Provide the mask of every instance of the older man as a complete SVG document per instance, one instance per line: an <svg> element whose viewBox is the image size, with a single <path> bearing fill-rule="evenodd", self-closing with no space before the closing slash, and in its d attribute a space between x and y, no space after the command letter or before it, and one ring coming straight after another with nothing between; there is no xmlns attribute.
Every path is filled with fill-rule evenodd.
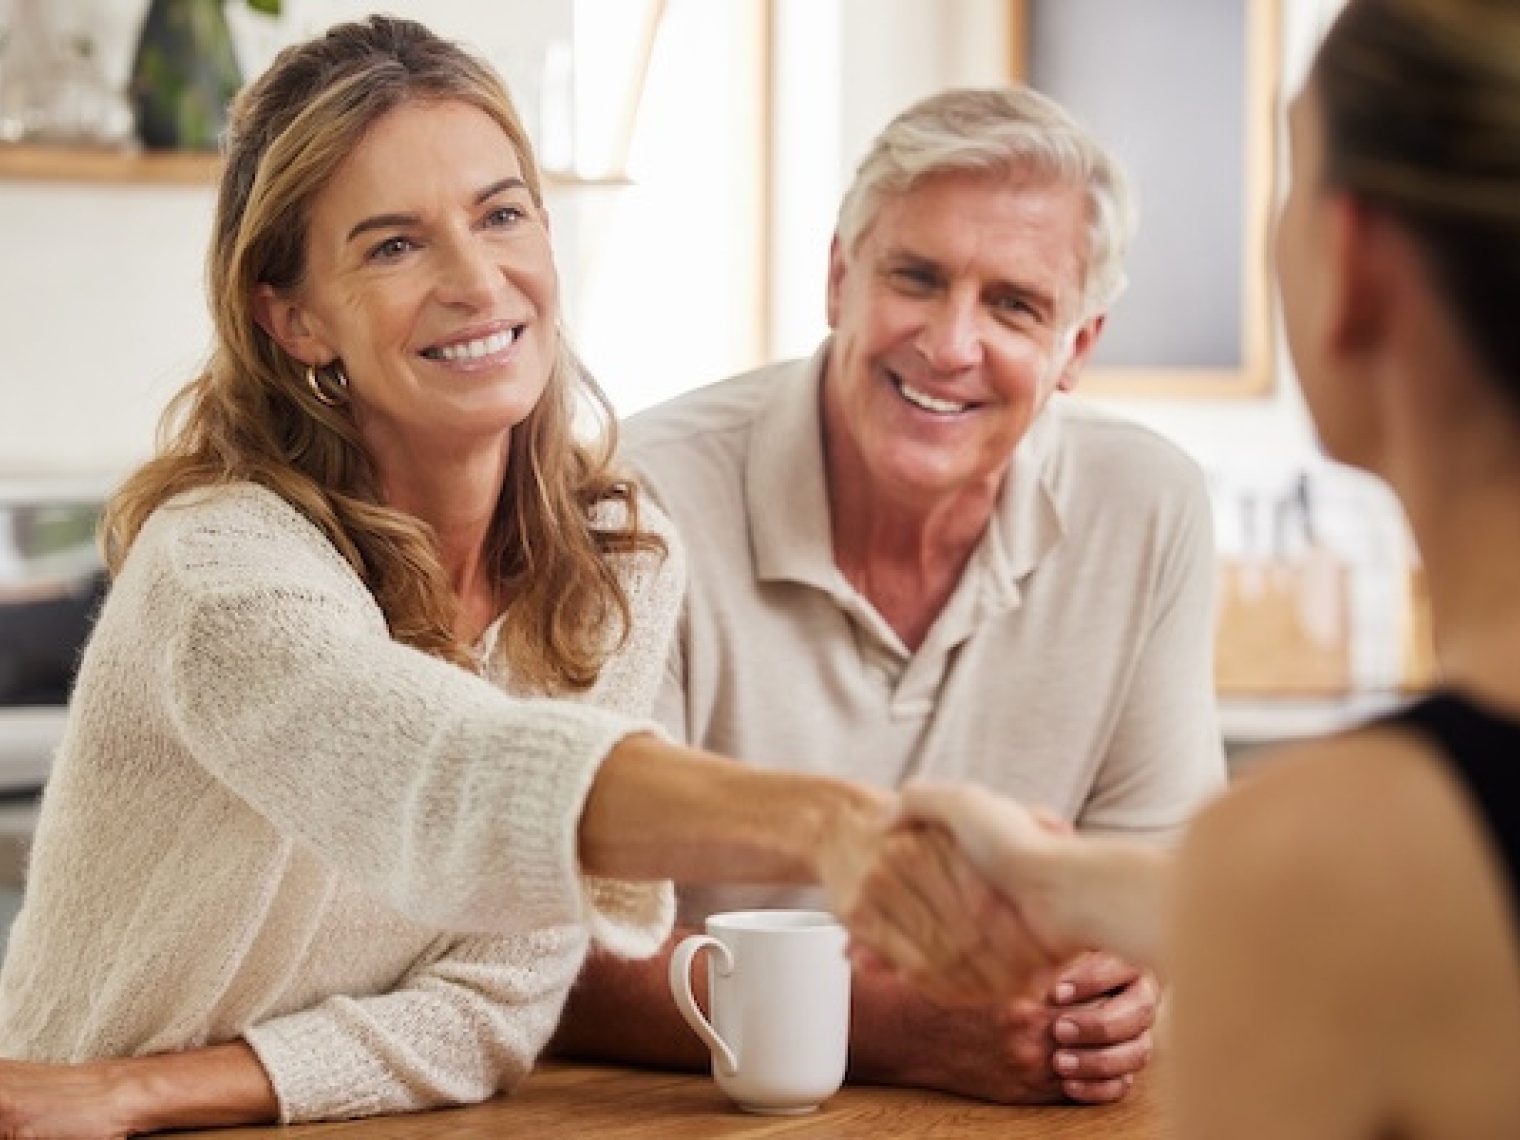
<svg viewBox="0 0 1520 1140"><path fill-rule="evenodd" d="M759 764L847 774L891 787L913 776L975 781L1049 810L1085 830L1167 838L1224 778L1210 673L1212 555L1209 504L1196 466L1152 433L1055 395L1074 386L1119 289L1132 209L1116 163L1058 106L1026 89L942 93L907 110L878 137L843 202L830 258L827 299L831 335L811 359L773 366L702 389L633 420L626 453L684 534L691 557L690 587L662 715L671 731L694 743ZM930 1086L1005 1101L1117 1099L1147 1060L1156 999L1153 981L1117 959L1094 954L1072 965L1051 992L1002 1009L945 1010L889 975L857 969L851 1068L856 1079ZM662 965L594 960L572 1000L561 1041L570 1051L635 1060L702 1063L706 1056L672 1011ZM781 892L687 892L685 922L717 909L790 902Z"/></svg>

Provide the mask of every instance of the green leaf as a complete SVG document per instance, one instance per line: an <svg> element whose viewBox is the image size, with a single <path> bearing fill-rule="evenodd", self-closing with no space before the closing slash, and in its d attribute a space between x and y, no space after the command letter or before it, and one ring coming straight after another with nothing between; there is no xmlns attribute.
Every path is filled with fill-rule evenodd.
<svg viewBox="0 0 1520 1140"><path fill-rule="evenodd" d="M246 0L253 10L276 17L280 15L281 5L281 0Z"/></svg>

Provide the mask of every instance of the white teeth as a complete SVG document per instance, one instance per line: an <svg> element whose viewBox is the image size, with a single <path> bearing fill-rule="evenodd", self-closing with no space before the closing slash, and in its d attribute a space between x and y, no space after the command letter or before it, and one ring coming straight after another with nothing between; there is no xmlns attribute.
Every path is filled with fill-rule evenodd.
<svg viewBox="0 0 1520 1140"><path fill-rule="evenodd" d="M911 403L925 410L942 414L965 412L971 405L944 400L918 390L899 379L897 387L900 393Z"/></svg>
<svg viewBox="0 0 1520 1140"><path fill-rule="evenodd" d="M458 361L479 359L503 350L513 342L516 330L509 329L483 338L445 346L432 350L429 354L445 360Z"/></svg>

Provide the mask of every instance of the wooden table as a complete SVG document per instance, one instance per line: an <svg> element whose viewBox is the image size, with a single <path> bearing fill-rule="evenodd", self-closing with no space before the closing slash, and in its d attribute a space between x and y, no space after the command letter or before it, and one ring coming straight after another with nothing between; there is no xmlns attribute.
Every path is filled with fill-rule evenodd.
<svg viewBox="0 0 1520 1140"><path fill-rule="evenodd" d="M916 1090L847 1086L815 1113L801 1117L769 1117L746 1114L732 1108L709 1077L595 1065L546 1063L512 1096L473 1107L342 1123L273 1128L245 1128L173 1134L212 1140L253 1137L286 1140L321 1137L333 1140L497 1140L504 1137L545 1138L613 1137L628 1140L702 1140L731 1137L869 1138L873 1140L997 1137L1001 1140L1056 1140L1100 1137L1104 1140L1162 1140L1155 1078L1149 1073L1122 1104L1105 1107L1007 1108Z"/></svg>

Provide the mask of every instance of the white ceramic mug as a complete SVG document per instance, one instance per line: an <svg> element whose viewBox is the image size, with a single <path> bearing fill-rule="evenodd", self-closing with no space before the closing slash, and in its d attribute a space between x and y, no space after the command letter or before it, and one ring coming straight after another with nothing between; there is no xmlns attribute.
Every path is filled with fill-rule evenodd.
<svg viewBox="0 0 1520 1140"><path fill-rule="evenodd" d="M679 944L670 960L669 983L679 1011L711 1051L714 1077L722 1090L744 1110L769 1114L799 1114L812 1111L843 1084L847 1062L851 973L845 930L825 911L759 910L715 914L706 920L706 934L691 935ZM703 1015L691 992L691 967L696 954L709 949L709 990L712 1021Z"/></svg>

